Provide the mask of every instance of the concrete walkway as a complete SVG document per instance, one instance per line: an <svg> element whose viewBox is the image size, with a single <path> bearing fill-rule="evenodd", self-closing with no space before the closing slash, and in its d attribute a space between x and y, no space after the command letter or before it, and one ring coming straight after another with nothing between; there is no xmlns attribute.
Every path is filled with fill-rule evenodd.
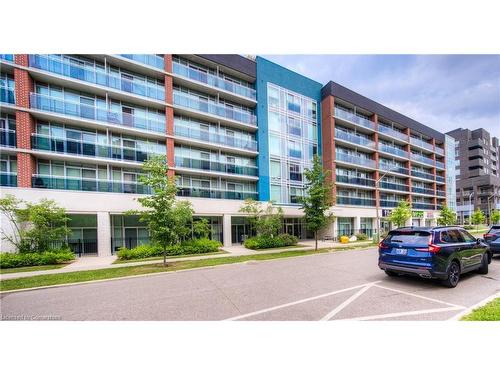
<svg viewBox="0 0 500 375"><path fill-rule="evenodd" d="M0 276L0 280L29 277L32 276L54 274L111 268L138 266L142 265L162 263L162 259L113 264L117 256L109 256L107 257L82 257L64 267L57 269L25 272L2 274ZM249 255L276 253L290 251L314 250L314 241L308 240L299 242L298 247L290 248L282 248L270 250L253 250L247 249L240 245L221 248L228 253L221 254L175 257L166 258L168 262L172 262L227 257L235 257ZM329 248L339 248L357 245L369 245L372 241L359 242L346 244L335 243L331 241L318 241L318 249Z"/></svg>

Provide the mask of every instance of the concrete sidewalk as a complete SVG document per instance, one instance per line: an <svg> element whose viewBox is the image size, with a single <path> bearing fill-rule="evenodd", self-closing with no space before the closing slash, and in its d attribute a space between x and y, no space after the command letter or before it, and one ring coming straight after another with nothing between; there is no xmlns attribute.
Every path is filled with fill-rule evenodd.
<svg viewBox="0 0 500 375"><path fill-rule="evenodd" d="M113 264L116 259L115 255L106 257L83 257L79 258L74 262L62 268L57 269L25 272L2 274L0 276L0 280L29 277L32 276L65 273L79 271L84 271L110 268L125 267L162 263L162 259ZM290 251L314 250L314 241L306 240L299 243L300 247L286 248L282 248L270 250L253 250L247 249L240 245L221 248L228 253L220 254L177 257L166 258L168 262L176 262L190 260L195 260L226 257L234 257L250 255L276 253ZM340 248L352 246L370 245L371 241L358 242L354 243L346 244L335 243L331 241L318 241L318 249L331 248Z"/></svg>

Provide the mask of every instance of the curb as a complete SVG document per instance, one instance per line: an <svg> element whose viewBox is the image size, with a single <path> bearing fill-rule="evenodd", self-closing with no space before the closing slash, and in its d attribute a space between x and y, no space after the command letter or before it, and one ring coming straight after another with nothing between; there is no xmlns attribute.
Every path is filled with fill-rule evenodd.
<svg viewBox="0 0 500 375"><path fill-rule="evenodd" d="M500 297L500 292L496 292L478 303L455 315L456 316L452 316L449 320L454 321L460 321L461 318L469 314L474 310L483 306L495 299Z"/></svg>
<svg viewBox="0 0 500 375"><path fill-rule="evenodd" d="M315 256L339 253L339 251L331 251L319 253L314 253L314 250L313 253L281 258L257 260L249 260L238 262L200 267L196 267L182 270L172 271L167 271L147 273L139 275L123 276L121 277L102 279L60 284L50 285L28 288L18 289L3 291L0 290L0 297L10 293L14 293L45 289L88 284L118 280L122 280L143 277L148 277L167 274L173 274L181 272L186 272L214 268L224 266L228 266L240 264L246 264L249 262L266 262L296 258L307 256ZM371 249L360 248L362 249L353 249L349 251L365 251ZM86 272L84 271L72 271L75 272ZM35 275L30 277L36 277Z"/></svg>

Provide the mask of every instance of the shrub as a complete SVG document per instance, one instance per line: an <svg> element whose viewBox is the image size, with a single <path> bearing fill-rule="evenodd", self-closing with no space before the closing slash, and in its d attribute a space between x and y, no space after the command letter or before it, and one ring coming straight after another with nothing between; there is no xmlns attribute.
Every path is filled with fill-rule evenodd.
<svg viewBox="0 0 500 375"><path fill-rule="evenodd" d="M364 241L368 239L368 238L367 234L359 232L360 233L356 233L355 235L357 238L357 240Z"/></svg>
<svg viewBox="0 0 500 375"><path fill-rule="evenodd" d="M472 225L464 225L463 227L464 229L469 230L475 229L476 228Z"/></svg>
<svg viewBox="0 0 500 375"><path fill-rule="evenodd" d="M11 268L43 265L60 264L74 260L74 255L69 249L63 249L59 250L54 250L38 253L0 253L0 268Z"/></svg>
<svg viewBox="0 0 500 375"><path fill-rule="evenodd" d="M218 251L222 244L219 242L205 238L197 239L189 240L177 245L170 246L167 250L167 256L209 253ZM118 259L123 260L140 259L152 257L163 256L163 250L161 247L150 244L143 244L132 249L120 248L117 254Z"/></svg>
<svg viewBox="0 0 500 375"><path fill-rule="evenodd" d="M261 236L251 237L244 241L244 247L251 249L261 249L278 247L282 247L294 245L298 244L298 238L294 236L287 234L281 234L275 237Z"/></svg>

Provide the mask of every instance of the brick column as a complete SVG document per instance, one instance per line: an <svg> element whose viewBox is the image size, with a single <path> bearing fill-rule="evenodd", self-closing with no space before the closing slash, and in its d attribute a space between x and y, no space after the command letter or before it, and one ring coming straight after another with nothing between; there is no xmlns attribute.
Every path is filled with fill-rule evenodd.
<svg viewBox="0 0 500 375"><path fill-rule="evenodd" d="M28 109L30 106L30 93L34 91L34 84L32 79L27 71L16 67L14 70L15 90L16 106L21 109L16 110L16 134L17 148L31 150L31 135L35 130L35 122L30 113L23 110L24 108ZM18 172L17 178L19 187L27 188L31 187L31 179L36 170L36 165L34 157L28 153L21 151L17 153ZM28 66L28 55L15 55L15 64L23 66Z"/></svg>
<svg viewBox="0 0 500 375"><path fill-rule="evenodd" d="M168 175L173 178L175 174L171 168L175 167L175 157L174 152L175 148L173 136L174 136L174 114L172 106L173 102L173 79L171 75L165 75L165 96L167 105L166 110L166 130L167 138L166 142L167 152L167 161L169 168ZM167 72L172 73L172 54L164 54L165 70Z"/></svg>
<svg viewBox="0 0 500 375"><path fill-rule="evenodd" d="M321 125L322 137L322 159L324 171L328 173L327 180L329 182L335 182L335 145L334 136L335 130L334 107L334 96L326 96L321 102L321 111L322 121ZM334 185L332 192L332 204L335 205L336 189Z"/></svg>

